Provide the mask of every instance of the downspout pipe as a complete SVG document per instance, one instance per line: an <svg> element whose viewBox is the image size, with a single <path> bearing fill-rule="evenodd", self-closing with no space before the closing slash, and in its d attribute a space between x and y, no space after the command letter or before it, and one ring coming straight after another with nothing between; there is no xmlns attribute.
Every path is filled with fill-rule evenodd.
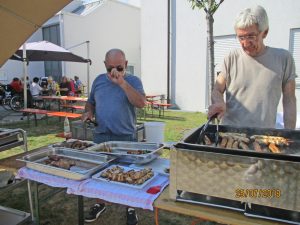
<svg viewBox="0 0 300 225"><path fill-rule="evenodd" d="M171 0L168 0L167 3L167 39L167 103L170 103L170 88L171 70L171 23Z"/></svg>
<svg viewBox="0 0 300 225"><path fill-rule="evenodd" d="M59 22L60 38L60 46L65 47L65 43L64 30L64 18L62 10L59 14ZM63 60L62 65L62 76L65 76L66 72L66 64Z"/></svg>

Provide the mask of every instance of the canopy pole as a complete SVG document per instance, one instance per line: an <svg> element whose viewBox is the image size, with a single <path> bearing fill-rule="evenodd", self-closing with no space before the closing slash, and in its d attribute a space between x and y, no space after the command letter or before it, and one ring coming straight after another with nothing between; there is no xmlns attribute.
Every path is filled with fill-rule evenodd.
<svg viewBox="0 0 300 225"><path fill-rule="evenodd" d="M24 43L23 46L23 58L22 56L23 64L23 75L24 79L23 86L24 102L24 108L27 108L27 81L26 83L27 79L27 64L26 47L26 43Z"/></svg>
<svg viewBox="0 0 300 225"><path fill-rule="evenodd" d="M88 62L87 65L87 97L89 97L90 91L90 62ZM87 59L90 59L90 41L86 41L87 45Z"/></svg>

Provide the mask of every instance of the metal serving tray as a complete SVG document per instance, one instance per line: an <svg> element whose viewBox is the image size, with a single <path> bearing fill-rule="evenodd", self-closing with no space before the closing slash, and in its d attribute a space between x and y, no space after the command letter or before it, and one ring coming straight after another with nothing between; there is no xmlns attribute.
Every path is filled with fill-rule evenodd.
<svg viewBox="0 0 300 225"><path fill-rule="evenodd" d="M116 165L111 165L111 166L100 172L92 176L92 179L99 180L97 181L102 181L112 183L119 185L128 187L132 188L141 189L148 185L148 184L152 182L152 181L158 174L155 172L153 172L154 174L151 178L147 180L142 184L138 185L139 184L130 184L121 182L113 181L108 180L110 179L102 178L100 175L107 170L113 167L118 166ZM119 167L124 168L124 170L125 172L131 170L140 170L143 168L134 168L123 166L118 165Z"/></svg>
<svg viewBox="0 0 300 225"><path fill-rule="evenodd" d="M9 208L1 206L0 207L0 225L15 225L24 224L25 222L30 220L30 214L25 212L14 209Z"/></svg>
<svg viewBox="0 0 300 225"><path fill-rule="evenodd" d="M114 155L118 157L120 162L131 163L140 164L144 164L149 162L155 159L160 155L162 150L164 146L163 144L151 143L143 142L145 143L135 142L110 141L112 142L105 142L97 145L88 149L87 151L101 152L102 153L110 155ZM129 154L126 152L131 151L140 151L138 150L147 151L147 153L143 154Z"/></svg>
<svg viewBox="0 0 300 225"><path fill-rule="evenodd" d="M19 137L19 133L17 130L7 129L0 129L0 151L6 150L10 148L17 147L15 146L21 145L24 143L20 141Z"/></svg>
<svg viewBox="0 0 300 225"><path fill-rule="evenodd" d="M81 180L86 179L90 177L95 173L105 167L108 163L113 161L116 157L105 155L98 154L98 155L93 154L89 153L76 151L68 149L48 149L48 150L24 156L23 158L18 160L26 162L27 167L41 172L58 176L74 180ZM46 165L44 161L48 158L49 155L57 155L62 157L66 159L71 159L75 161L76 165L71 167L70 170L65 169L56 167L50 165Z"/></svg>

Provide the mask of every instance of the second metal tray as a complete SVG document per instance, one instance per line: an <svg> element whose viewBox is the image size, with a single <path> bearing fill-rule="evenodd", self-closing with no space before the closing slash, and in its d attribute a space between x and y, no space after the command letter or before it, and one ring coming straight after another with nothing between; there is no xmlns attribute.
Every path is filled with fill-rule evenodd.
<svg viewBox="0 0 300 225"><path fill-rule="evenodd" d="M164 146L163 144L150 143L144 142L143 143L139 142L133 142L113 141L109 141L111 142L106 142L102 143L88 149L90 150L87 151L92 151L96 152L105 153L105 154L118 156L120 162L140 164L144 164L149 162L155 159L160 155L162 150ZM128 153L130 152L131 154Z"/></svg>
<svg viewBox="0 0 300 225"><path fill-rule="evenodd" d="M48 149L48 150L32 154L27 155L18 160L26 162L27 167L41 172L58 176L74 180L81 180L86 179L90 177L97 172L106 166L110 162L117 158L112 156L107 155L103 155L99 154L100 155L91 154L84 152L75 151L68 149ZM45 163L45 161L49 155L56 155L62 157L66 159L70 159L75 161L75 166L70 167L70 170L52 166Z"/></svg>
<svg viewBox="0 0 300 225"><path fill-rule="evenodd" d="M151 178L147 180L142 184L138 185L139 184L132 184L115 181L112 181L108 179L104 178L103 179L100 175L107 170L112 168L113 167L117 166L115 165L111 165L111 166L100 172L92 176L92 179L96 180L101 181L112 183L119 185L128 187L133 188L141 189L143 188L151 182L158 174L155 171L154 174ZM124 169L124 171L135 170L140 170L143 168L134 168L117 165L120 167Z"/></svg>

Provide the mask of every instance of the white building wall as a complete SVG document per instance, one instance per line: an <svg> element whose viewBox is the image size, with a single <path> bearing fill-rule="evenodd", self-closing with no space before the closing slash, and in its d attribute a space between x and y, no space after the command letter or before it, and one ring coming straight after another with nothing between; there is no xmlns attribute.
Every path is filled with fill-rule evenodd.
<svg viewBox="0 0 300 225"><path fill-rule="evenodd" d="M142 0L141 3L141 53L142 60L141 62L142 72L142 80L146 94L150 95L157 94L167 94L167 0Z"/></svg>
<svg viewBox="0 0 300 225"><path fill-rule="evenodd" d="M140 30L140 8L130 5L118 2L117 0L107 0L96 9L86 16L81 16L69 13L63 11L62 16L57 15L48 20L43 26L47 26L60 23L62 31L61 41L61 45L66 48L70 47L89 40L90 42L90 58L92 62L90 69L90 82L92 83L95 77L99 74L105 72L105 68L103 62L105 54L110 48L119 48L124 50L128 61L128 65L134 66L134 74L141 77ZM22 63L10 60L0 68L0 81L3 83L9 83L13 77L21 77L23 74L22 67ZM85 85L87 81L87 67L86 63L67 62L62 64L63 73L69 77L79 76ZM28 73L31 79L36 76L39 77L44 76L44 62L29 62ZM70 49L74 53L86 58L87 54L86 44ZM43 41L42 29L38 29L26 42ZM79 6L80 1L76 0L63 9L66 10L72 10Z"/></svg>
<svg viewBox="0 0 300 225"><path fill-rule="evenodd" d="M23 76L23 64L21 61L9 60L0 68L0 72L2 76L3 73L4 79L0 78L0 82L6 84L11 82L14 77L22 78ZM34 77L39 77L44 76L44 63L42 62L30 62L28 66L28 75L31 81ZM39 30L34 33L27 41L28 42L33 42L42 40L42 32L40 28Z"/></svg>
<svg viewBox="0 0 300 225"><path fill-rule="evenodd" d="M176 2L176 33L172 33L176 48L174 52L176 60L175 83L175 102L181 109L195 111L204 111L206 107L207 97L207 71L206 28L207 30L205 15L204 11L196 9L192 11L190 2L186 0L174 0L173 3ZM296 0L288 0L284 1L280 0L226 0L222 4L214 16L214 36L229 35L234 33L233 25L235 17L242 9L259 4L265 8L269 17L270 30L268 36L265 40L265 43L270 46L289 49L290 33L290 29L300 27L300 16L299 12L300 6L300 1ZM161 12L162 6L166 0L143 0L141 5L142 31L141 39L142 47L142 58L143 56L142 69L143 79L146 89L150 89L154 82L153 80L157 80L161 78L157 73L149 72L153 70L153 65L165 64L160 66L160 71L166 71L166 62L161 63L161 59L164 58L164 53L153 48L156 44L162 49L167 49L167 44L162 41L155 43L157 38L144 37L148 34L155 34L155 37L162 37L166 31L161 29L161 23L165 23L167 11L166 9ZM164 92L165 88L160 86L156 87L156 92ZM298 108L299 109L300 90L297 90ZM145 22L147 20L152 22Z"/></svg>
<svg viewBox="0 0 300 225"><path fill-rule="evenodd" d="M112 48L120 48L125 52L128 64L134 66L135 75L140 76L141 72L140 63L141 65L140 44L140 9L129 5L110 0L105 2L103 5L84 17L67 13L63 15L63 23L64 43L66 48L90 40L90 59L92 60L92 64L90 68L90 81L91 85L96 76L102 73L106 72L104 64L105 53ZM65 74L70 77L79 76L83 83L87 85L87 66L83 63L78 63L66 62ZM82 45L69 50L85 58L87 57L87 48L85 43Z"/></svg>

